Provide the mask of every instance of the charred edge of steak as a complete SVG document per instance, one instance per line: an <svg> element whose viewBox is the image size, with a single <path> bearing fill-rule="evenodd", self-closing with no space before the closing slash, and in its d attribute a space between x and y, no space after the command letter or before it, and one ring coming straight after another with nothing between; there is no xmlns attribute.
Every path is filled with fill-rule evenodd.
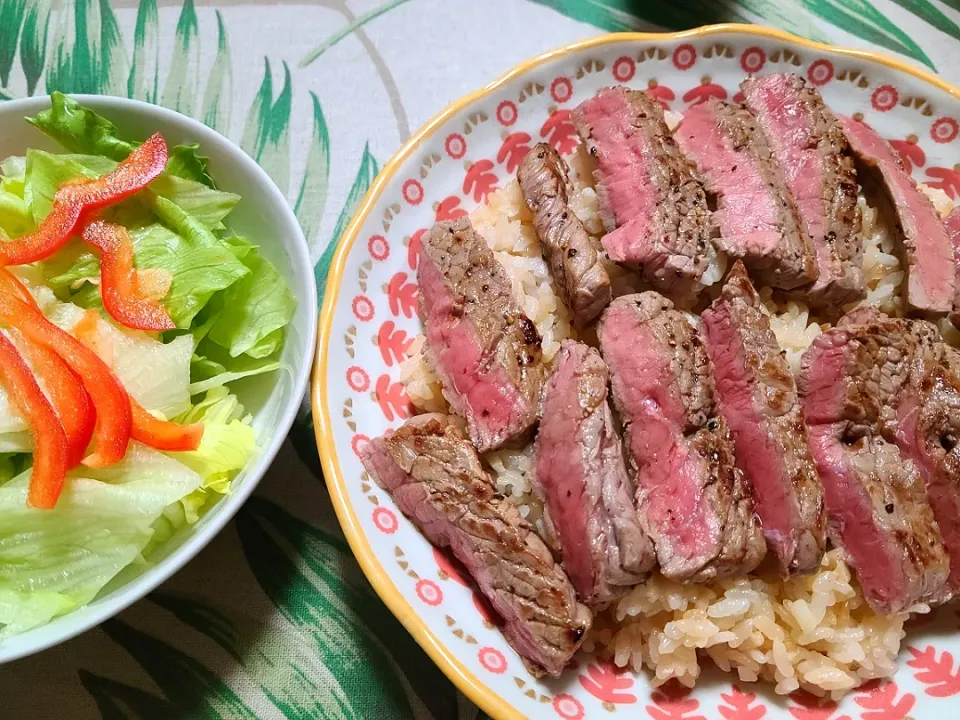
<svg viewBox="0 0 960 720"><path fill-rule="evenodd" d="M726 420L717 415L713 375L705 345L696 330L669 300L653 292L616 298L601 319L600 345L613 373L614 401L627 428L626 433L638 484L637 494L642 524L654 540L663 574L684 582L704 582L713 578L752 570L765 554L765 542L754 516L749 483L734 463L733 442ZM692 493L694 514L706 524L696 531L709 534L710 550L686 546L687 541L674 527L672 504L678 500L669 493ZM693 468L692 474L676 473L692 483L670 489L648 484L645 475L658 476L664 463ZM669 447L650 446L646 438L657 436L663 442L676 431L676 441L669 440ZM653 354L634 357L633 345L638 351Z"/></svg>
<svg viewBox="0 0 960 720"><path fill-rule="evenodd" d="M612 297L610 280L599 253L599 244L588 233L569 205L569 196L572 192L566 163L552 147L545 143L538 143L524 157L516 174L527 205L534 214L534 224L540 241L542 254L547 261L564 303L569 309L576 325L582 329L596 318Z"/></svg>
<svg viewBox="0 0 960 720"><path fill-rule="evenodd" d="M599 353L583 343L567 340L561 345L555 371L547 383L544 397L543 414L536 445L534 489L545 503L545 515L549 515L559 537L564 567L582 599L590 608L604 607L646 578L657 562L653 547L640 525L634 500L633 484L627 473L620 437L616 430L607 396L608 370Z"/></svg>
<svg viewBox="0 0 960 720"><path fill-rule="evenodd" d="M795 191L799 186L791 184L786 164L799 163L802 169L795 168L793 183L810 182L809 173L814 172L807 158L815 150L818 160L819 201L815 218L806 218L804 206L794 193L801 225L813 244L820 275L812 285L797 289L794 293L809 303L826 309L863 299L866 295L866 285L862 270L863 240L861 235L862 221L858 200L857 179L852 151L839 122L824 102L818 90L796 74L781 74L743 80L741 86L747 106L755 113L777 155L790 189ZM796 112L802 116L808 134L798 135L794 128L773 127L778 123L778 112L789 116L788 122L797 122ZM779 102L771 99L767 95L776 97Z"/></svg>
<svg viewBox="0 0 960 720"><path fill-rule="evenodd" d="M808 446L806 429L796 383L742 262L737 261L730 272L719 297L700 316L715 374L720 411L729 424L734 438L737 464L751 484L755 508L770 547L777 555L782 571L788 574L810 573L819 568L826 541L826 520L823 507L823 490Z"/></svg>
<svg viewBox="0 0 960 720"><path fill-rule="evenodd" d="M666 125L661 104L646 92L616 86L601 89L598 94L575 109L573 115L574 123L589 152L596 160L595 176L603 221L609 236L602 241L613 259L640 268L644 279L660 291L684 298L700 290L699 281L706 267L706 252L713 231L704 189L691 164L684 156ZM654 194L644 218L620 206L607 188L628 173L623 162L607 163L608 158L618 154L636 155L633 165L643 162L638 158L648 158L635 172L649 180ZM599 138L590 116L594 104L614 98L622 113L616 138ZM626 234L616 245L623 244L622 257L611 251L610 238ZM641 219L640 232L634 227Z"/></svg>
<svg viewBox="0 0 960 720"><path fill-rule="evenodd" d="M370 474L392 495L400 509L416 524L430 542L440 547L449 546L477 582L480 589L504 620L503 634L533 674L558 676L578 649L593 619L589 610L577 601L573 586L548 549L514 504L495 494L494 487L473 446L464 438L456 421L446 416L432 414L415 417L389 436L377 438L365 448L362 459Z"/></svg>
<svg viewBox="0 0 960 720"><path fill-rule="evenodd" d="M474 230L467 217L455 222L439 222L422 238L418 276L420 283L420 313L425 325L427 359L442 383L444 394L455 411L466 419L471 441L483 452L526 439L535 426L545 371L542 364L541 339L535 326L513 299L511 281L482 236Z"/></svg>

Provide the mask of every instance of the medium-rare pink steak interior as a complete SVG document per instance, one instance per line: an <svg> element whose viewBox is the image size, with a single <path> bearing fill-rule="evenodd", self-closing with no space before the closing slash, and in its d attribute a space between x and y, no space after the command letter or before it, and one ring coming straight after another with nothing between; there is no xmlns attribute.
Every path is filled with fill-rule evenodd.
<svg viewBox="0 0 960 720"><path fill-rule="evenodd" d="M588 233L569 205L570 186L568 165L548 143L538 143L524 157L516 174L527 206L534 214L534 222L544 257L547 261L560 294L578 326L584 327L596 318L611 299L610 279L600 257L598 244Z"/></svg>
<svg viewBox="0 0 960 720"><path fill-rule="evenodd" d="M635 505L633 485L627 474L620 437L616 430L608 399L608 369L597 351L582 343L564 341L556 363L556 369L547 382L535 455L535 490L544 501L545 511L559 538L564 567L583 601L590 607L606 605L643 580L656 565L653 545L640 526Z"/></svg>
<svg viewBox="0 0 960 720"><path fill-rule="evenodd" d="M602 238L602 244L612 260L640 267L644 279L657 289L680 296L695 292L707 263L710 228L706 199L702 187L665 124L662 107L657 100L645 92L611 86L576 108L573 115L577 129L596 165L595 174L602 215L608 234Z"/></svg>
<svg viewBox="0 0 960 720"><path fill-rule="evenodd" d="M787 188L794 198L802 229L811 240L818 271L816 283L798 290L806 300L817 305L841 305L860 300L866 296L866 286L862 269L861 213L858 205L856 172L849 144L837 119L824 103L818 91L798 75L784 73L746 79L741 85L747 107L755 116L782 171Z"/></svg>
<svg viewBox="0 0 960 720"><path fill-rule="evenodd" d="M880 613L903 612L915 603L944 601L949 593L944 587L950 563L917 466L894 442L898 399L909 386L918 340L909 321L888 318L873 310L857 314L816 339L804 355L800 381L812 452L823 484L831 536L848 554L868 602Z"/></svg>
<svg viewBox="0 0 960 720"><path fill-rule="evenodd" d="M510 280L484 240L473 228L468 218L452 222L441 222L423 236L418 267L420 290L420 314L425 327L429 359L454 410L466 420L470 438L481 452L496 448L527 433L535 425L544 376L539 335L534 325L513 299Z"/></svg>
<svg viewBox="0 0 960 720"><path fill-rule="evenodd" d="M758 282L778 288L793 289L817 280L817 265L811 241L802 228L795 204L764 134L751 113L739 105L713 99L687 108L675 135L680 147L697 165L704 178L706 190L716 199L717 208L712 217L719 230L718 246L732 257L742 259Z"/></svg>
<svg viewBox="0 0 960 720"><path fill-rule="evenodd" d="M613 399L623 421L630 455L636 469L637 499L642 524L654 542L662 574L689 582L753 570L765 554L764 538L756 521L749 484L735 464L733 444L726 421L717 414L712 370L706 349L692 321L658 293L648 292L615 299L601 317L598 335L604 358L611 368Z"/></svg>
<svg viewBox="0 0 960 720"><path fill-rule="evenodd" d="M882 186L891 203L899 231L901 261L907 273L906 301L909 309L922 313L945 314L952 310L955 292L954 264L952 247L944 225L929 198L918 189L894 149L867 124L847 117L840 117L845 133L858 160L860 176Z"/></svg>
<svg viewBox="0 0 960 720"><path fill-rule="evenodd" d="M786 573L809 573L819 568L826 542L822 487L808 448L806 428L794 378L760 305L760 300L740 261L733 266L719 298L701 314L709 354L715 373L720 412L729 424L735 443L737 463L752 486L754 503L768 543Z"/></svg>
<svg viewBox="0 0 960 720"><path fill-rule="evenodd" d="M480 462L475 448L466 440L452 417L429 413L412 419L391 435L375 439L365 448L362 459L369 474L394 497L396 504L434 545L449 548L467 568L483 593L504 620L503 633L534 674L559 675L582 642L592 620L591 612L578 601L573 586L533 528L523 519L515 505L496 496L492 482Z"/></svg>

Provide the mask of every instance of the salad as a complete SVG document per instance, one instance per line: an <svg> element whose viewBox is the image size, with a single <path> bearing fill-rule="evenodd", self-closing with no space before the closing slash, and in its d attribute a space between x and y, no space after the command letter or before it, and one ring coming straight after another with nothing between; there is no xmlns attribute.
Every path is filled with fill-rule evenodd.
<svg viewBox="0 0 960 720"><path fill-rule="evenodd" d="M257 449L251 420L230 385L239 379L278 370L285 329L294 314L295 300L279 271L259 253L254 240L233 234L223 222L241 198L218 189L197 146L168 146L159 133L141 141L118 137L114 124L65 95L53 93L50 108L26 120L61 145L63 153L34 150L0 161L0 638L28 630L90 602L105 586L118 584L174 532L197 521L224 493Z"/></svg>

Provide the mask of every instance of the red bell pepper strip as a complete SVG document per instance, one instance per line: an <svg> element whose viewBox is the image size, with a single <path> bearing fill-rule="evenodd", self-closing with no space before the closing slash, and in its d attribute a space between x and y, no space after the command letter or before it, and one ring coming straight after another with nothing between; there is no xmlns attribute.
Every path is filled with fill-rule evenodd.
<svg viewBox="0 0 960 720"><path fill-rule="evenodd" d="M68 445L68 470L78 466L83 459L92 438L96 423L96 413L91 399L80 378L57 353L45 346L31 342L18 331L11 330L18 349L34 373L42 382L42 386L65 431Z"/></svg>
<svg viewBox="0 0 960 720"><path fill-rule="evenodd" d="M5 267L0 267L0 291L9 292L39 310L39 307L34 298L27 288L10 270Z"/></svg>
<svg viewBox="0 0 960 720"><path fill-rule="evenodd" d="M162 451L186 451L195 450L199 447L203 433L203 428L202 424L185 425L162 420L154 416L147 411L131 396L130 400L132 409L133 419L132 438L149 446Z"/></svg>
<svg viewBox="0 0 960 720"><path fill-rule="evenodd" d="M31 263L46 258L64 246L74 232L83 215L121 201L143 189L164 171L168 157L167 145L158 132L137 148L110 173L98 179L67 184L57 190L51 211L34 232L15 239L0 243L0 265L11 265Z"/></svg>
<svg viewBox="0 0 960 720"><path fill-rule="evenodd" d="M28 423L34 442L34 462L29 483L28 504L41 509L53 509L64 487L68 461L68 444L65 431L52 406L40 387L34 375L11 341L0 333L0 382L7 392L11 402Z"/></svg>
<svg viewBox="0 0 960 720"><path fill-rule="evenodd" d="M9 292L0 292L0 322L21 332L28 340L42 345L57 353L82 380L96 411L96 425L94 430L95 452L82 461L91 468L117 463L124 458L131 437L132 416L128 394L109 368L95 353L74 337L48 321L37 308Z"/></svg>
<svg viewBox="0 0 960 720"><path fill-rule="evenodd" d="M134 266L134 256L133 245L127 230L122 226L97 220L86 225L82 232L82 239L101 250L101 277L100 290L105 309L113 318L126 327L148 331L172 330L176 327L164 305L157 301L146 298L140 289L137 271Z"/></svg>

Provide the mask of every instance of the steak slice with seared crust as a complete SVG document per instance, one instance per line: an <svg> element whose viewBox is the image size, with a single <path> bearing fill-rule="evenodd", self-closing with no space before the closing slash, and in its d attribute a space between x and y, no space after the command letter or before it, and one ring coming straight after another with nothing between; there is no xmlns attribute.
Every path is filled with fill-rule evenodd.
<svg viewBox="0 0 960 720"><path fill-rule="evenodd" d="M584 603L591 607L605 606L644 579L655 566L656 558L652 544L641 528L637 516L632 483L627 473L621 443L607 398L608 369L597 351L582 343L565 340L558 354L556 370L547 381L535 454L535 490L543 501L559 539L565 569Z"/></svg>
<svg viewBox="0 0 960 720"><path fill-rule="evenodd" d="M862 270L863 247L856 175L852 153L841 126L816 89L796 74L786 73L747 79L741 83L746 105L754 114L769 143L796 206L803 230L811 241L818 270L817 282L797 290L808 302L818 305L836 306L860 300L866 296L866 286Z"/></svg>
<svg viewBox="0 0 960 720"><path fill-rule="evenodd" d="M768 543L786 574L814 572L819 567L826 543L822 486L809 450L802 410L794 378L742 263L736 261L720 295L701 315L709 354L714 369L720 412L729 424L735 443L737 464L752 485L754 505Z"/></svg>
<svg viewBox="0 0 960 720"><path fill-rule="evenodd" d="M949 594L956 595L960 590L960 446L960 352L939 341L936 329L925 321L913 321L919 327L918 350L914 363L910 386L902 393L897 409L896 441L902 452L914 461L926 485L927 495L950 558L950 571L947 583Z"/></svg>
<svg viewBox="0 0 960 720"><path fill-rule="evenodd" d="M931 314L945 314L952 309L955 294L954 263L951 243L943 223L929 198L920 191L893 148L866 123L846 117L840 117L845 133L858 160L858 175L865 186L881 185L887 198L891 203L898 230L901 262L907 273L906 304L911 311Z"/></svg>
<svg viewBox="0 0 960 720"><path fill-rule="evenodd" d="M441 382L444 394L455 412L465 418L470 439L481 453L497 448L514 439L526 435L536 422L539 402L544 379L539 335L534 325L513 299L510 279L485 241L465 218L454 222L438 222L422 239L418 269L420 315L425 327L427 360Z"/></svg>
<svg viewBox="0 0 960 720"><path fill-rule="evenodd" d="M644 279L658 290L678 295L687 295L699 291L699 281L707 265L707 252L711 229L706 199L701 183L677 146L666 125L661 104L646 92L629 90L623 87L609 87L574 109L573 119L579 133L596 163L595 175L602 216L608 233L601 241L610 258L616 261L640 266Z"/></svg>
<svg viewBox="0 0 960 720"><path fill-rule="evenodd" d="M603 355L611 370L613 399L623 421L632 463L636 471L638 512L644 529L653 540L663 575L674 579L696 582L752 570L765 555L764 537L755 516L749 483L735 464L733 443L726 420L717 415L713 374L707 352L695 326L665 298L654 292L616 298L602 315L598 332Z"/></svg>
<svg viewBox="0 0 960 720"><path fill-rule="evenodd" d="M575 324L581 328L593 321L612 298L610 279L601 259L597 242L588 233L568 204L572 192L566 163L550 145L539 142L524 156L517 173L519 184L527 205L534 214L534 223L543 253L562 299L571 313Z"/></svg>
<svg viewBox="0 0 960 720"><path fill-rule="evenodd" d="M713 217L720 234L717 245L733 257L742 259L753 276L763 284L790 290L817 280L817 266L811 242L801 226L796 208L765 135L750 112L738 105L712 99L687 109L675 135L681 149L697 164L704 179L707 192L716 198L717 208Z"/></svg>
<svg viewBox="0 0 960 720"><path fill-rule="evenodd" d="M944 586L950 564L916 464L895 443L898 401L904 391L911 392L910 384L921 338L909 321L888 318L875 311L853 313L836 327L818 337L804 354L800 381L811 449L824 487L829 532L834 542L843 548L856 571L868 603L880 613L902 612L916 602L939 602L949 595Z"/></svg>
<svg viewBox="0 0 960 720"><path fill-rule="evenodd" d="M363 450L363 463L373 478L391 494L402 512L410 517L430 542L439 547L448 547L467 568L482 592L505 621L503 634L534 674L558 676L581 644L593 620L590 611L577 601L573 586L548 549L512 503L496 495L493 484L482 467L476 450L464 437L452 417L430 414L413 418L392 434L374 440Z"/></svg>

